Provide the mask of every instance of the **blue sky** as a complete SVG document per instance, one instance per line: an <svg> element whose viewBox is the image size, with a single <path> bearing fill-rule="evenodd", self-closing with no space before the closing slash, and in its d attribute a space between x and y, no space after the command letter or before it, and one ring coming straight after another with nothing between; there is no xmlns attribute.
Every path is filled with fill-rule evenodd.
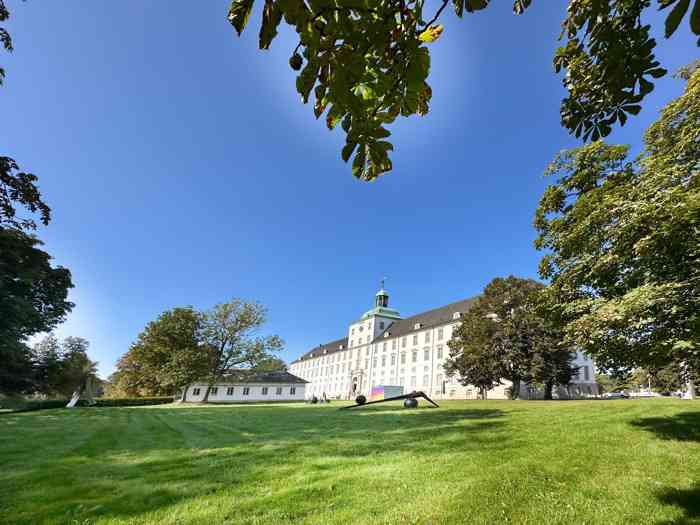
<svg viewBox="0 0 700 525"><path fill-rule="evenodd" d="M477 294L492 277L507 275L536 276L539 253L533 248L532 215L545 184L542 171L557 151L577 144L559 125L560 80L550 66L565 2L536 2L524 17L512 16L509 2L495 2L491 8L460 20L447 10L442 17L446 33L431 47L433 100L428 117L406 119L393 125L394 171L373 183L358 182L340 158L342 131L329 132L299 100L287 62L296 41L285 28L267 52L257 50L260 0L245 35L238 39L226 20L227 2L105 1L10 1L15 52L0 58L7 70L6 85L0 89L0 146L25 169L37 173L45 199L53 209L53 222L38 233L57 262L71 269L76 287L70 295L77 306L57 334L87 337L105 376L145 324L166 309L183 305L205 308L235 296L260 301L270 309L266 332L279 334L287 343L282 357L289 360L314 345L345 335L348 323L370 307L381 276L387 276L392 305L408 315ZM683 83L668 77L660 81L641 114L609 138L639 148L641 133L667 101L681 93ZM672 71L698 55L685 21L672 41L659 40L658 55Z"/></svg>

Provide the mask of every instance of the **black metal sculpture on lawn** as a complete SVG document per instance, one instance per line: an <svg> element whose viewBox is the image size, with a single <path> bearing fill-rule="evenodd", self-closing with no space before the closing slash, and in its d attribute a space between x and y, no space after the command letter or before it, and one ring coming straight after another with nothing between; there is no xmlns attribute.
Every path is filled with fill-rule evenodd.
<svg viewBox="0 0 700 525"><path fill-rule="evenodd" d="M379 400L367 402L365 396L360 395L356 399L356 404L348 406L340 407L340 409L348 409L391 401L405 400L404 405L405 408L414 408L418 407L417 398L423 398L435 407L439 407L439 405L432 400L422 391L414 391L410 393Z"/></svg>

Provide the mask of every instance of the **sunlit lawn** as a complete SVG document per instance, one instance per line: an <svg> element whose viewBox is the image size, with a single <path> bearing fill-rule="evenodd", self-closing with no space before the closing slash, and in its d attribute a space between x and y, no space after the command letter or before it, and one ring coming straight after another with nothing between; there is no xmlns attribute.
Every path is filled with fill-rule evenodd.
<svg viewBox="0 0 700 525"><path fill-rule="evenodd" d="M567 523L651 523L700 524L700 402L652 398L648 400L557 402L452 401L437 409L403 410L399 405L367 407L354 411L338 411L338 404L327 406L287 405L189 407L88 408L0 415L0 523L79 523L153 523L176 524L385 523Z"/></svg>

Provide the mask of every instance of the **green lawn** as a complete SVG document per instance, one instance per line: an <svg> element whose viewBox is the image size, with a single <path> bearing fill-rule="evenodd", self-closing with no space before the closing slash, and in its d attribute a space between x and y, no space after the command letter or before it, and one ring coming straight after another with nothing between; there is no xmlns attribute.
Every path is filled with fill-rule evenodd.
<svg viewBox="0 0 700 525"><path fill-rule="evenodd" d="M285 405L182 407L90 408L0 415L0 523L114 524L118 523L199 524L274 524L529 523L536 524L631 523L700 524L700 402L654 399L644 400L548 402L464 401L443 402L441 409L404 410L397 405L368 407L354 411L337 411L338 404L327 406Z"/></svg>

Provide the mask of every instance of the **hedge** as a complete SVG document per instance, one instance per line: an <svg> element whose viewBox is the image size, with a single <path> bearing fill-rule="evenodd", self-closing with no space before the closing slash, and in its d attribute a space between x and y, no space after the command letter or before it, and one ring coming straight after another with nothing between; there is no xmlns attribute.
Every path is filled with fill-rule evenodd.
<svg viewBox="0 0 700 525"><path fill-rule="evenodd" d="M118 407L141 406L167 404L173 402L173 397L170 396L166 397L152 397L130 398L95 398L96 404L91 406L102 407ZM5 400L0 399L0 408L8 408L15 412L40 410L44 409L65 408L70 400L66 399L36 400L30 400L18 401L15 399L10 402L2 402ZM78 406L84 407L89 405L83 400L79 400Z"/></svg>
<svg viewBox="0 0 700 525"><path fill-rule="evenodd" d="M174 398L171 395L166 397L151 397L129 398L95 398L96 406L101 407L139 406L156 405L172 403Z"/></svg>

